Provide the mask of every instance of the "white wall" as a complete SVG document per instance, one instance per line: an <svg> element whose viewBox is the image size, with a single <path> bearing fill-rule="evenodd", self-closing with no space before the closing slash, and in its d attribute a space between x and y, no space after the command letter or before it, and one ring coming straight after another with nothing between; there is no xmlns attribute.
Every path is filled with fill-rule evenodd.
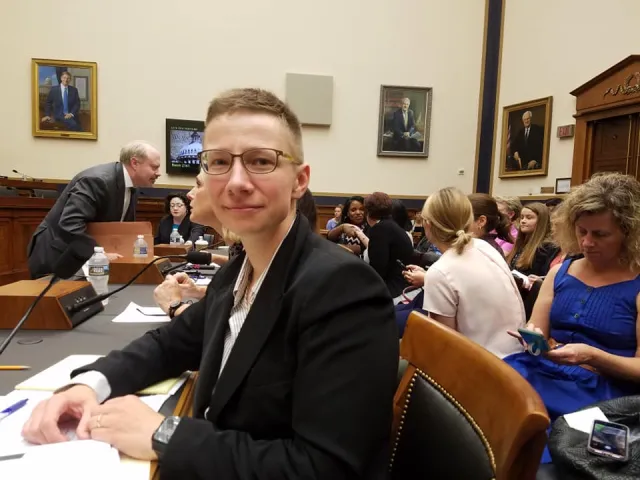
<svg viewBox="0 0 640 480"><path fill-rule="evenodd" d="M538 0L534 2L523 0L506 0L506 4L499 103L500 112L498 119L493 172L493 194L509 195L540 194L540 186L555 186L555 178L571 176L573 149L573 139L557 139L556 134L557 126L575 123L575 98L568 93L629 55L640 53L640 38L637 25L640 18L640 0L609 0L605 2L581 0ZM498 179L501 152L502 110L504 106L553 95L553 105L548 176L525 179Z"/></svg>
<svg viewBox="0 0 640 480"><path fill-rule="evenodd" d="M295 0L231 2L199 0L182 4L174 1L115 0L90 2L83 0L3 0L0 21L3 72L0 76L3 112L0 116L0 174L7 175L15 167L37 177L67 179L91 164L116 160L120 146L130 140L143 137L165 150L164 118L203 119L209 100L226 87L259 86L284 96L285 72L334 75L334 115L331 129L307 128L304 133L306 157L313 168L311 188L319 192L369 192L377 188L391 194L422 195L446 185L457 185L470 192L472 188L483 35L484 1L459 0L373 0L326 0L322 2ZM99 83L98 142L31 137L31 94L30 61L31 57L97 61ZM430 86L434 88L430 159L376 158L379 90L381 84ZM163 176L158 183L191 184L192 178ZM465 176L457 176L458 167L466 170Z"/></svg>

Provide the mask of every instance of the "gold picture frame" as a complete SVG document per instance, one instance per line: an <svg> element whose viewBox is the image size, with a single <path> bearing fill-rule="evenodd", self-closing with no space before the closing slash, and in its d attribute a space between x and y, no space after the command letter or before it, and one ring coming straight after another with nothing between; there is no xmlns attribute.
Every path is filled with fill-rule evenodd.
<svg viewBox="0 0 640 480"><path fill-rule="evenodd" d="M97 75L97 62L92 62L33 58L31 62L32 72L32 133L34 137L66 138L71 139L97 140L98 136L97 112L98 108Z"/></svg>
<svg viewBox="0 0 640 480"><path fill-rule="evenodd" d="M515 178L541 176L547 176L552 112L552 96L503 107L502 139L499 178Z"/></svg>

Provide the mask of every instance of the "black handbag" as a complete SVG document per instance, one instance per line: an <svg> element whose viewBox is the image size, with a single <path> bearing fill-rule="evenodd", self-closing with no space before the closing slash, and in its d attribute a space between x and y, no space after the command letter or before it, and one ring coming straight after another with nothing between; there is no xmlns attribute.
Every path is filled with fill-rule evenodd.
<svg viewBox="0 0 640 480"><path fill-rule="evenodd" d="M598 406L610 421L628 426L630 431L629 444L629 458L627 462L623 462L592 454L587 451L588 434L569 427L564 417L560 417L554 422L548 442L548 447L554 464L558 470L559 478L568 480L589 479L622 480L636 479L640 478L640 396L628 396L598 403L587 408Z"/></svg>

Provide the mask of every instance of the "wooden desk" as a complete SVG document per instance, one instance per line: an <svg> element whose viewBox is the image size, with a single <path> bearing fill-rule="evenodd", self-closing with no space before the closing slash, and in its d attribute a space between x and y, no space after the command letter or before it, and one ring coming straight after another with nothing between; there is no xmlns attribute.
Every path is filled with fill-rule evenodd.
<svg viewBox="0 0 640 480"><path fill-rule="evenodd" d="M178 245L162 244L154 245L154 254L158 256L177 255L183 255L187 253L192 250L192 245Z"/></svg>

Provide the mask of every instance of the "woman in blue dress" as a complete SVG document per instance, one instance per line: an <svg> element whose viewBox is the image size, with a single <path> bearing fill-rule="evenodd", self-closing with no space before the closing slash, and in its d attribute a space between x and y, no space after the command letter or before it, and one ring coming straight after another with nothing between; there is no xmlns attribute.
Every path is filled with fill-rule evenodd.
<svg viewBox="0 0 640 480"><path fill-rule="evenodd" d="M512 355L504 359L530 382L543 399L552 422L558 417L597 402L628 395L640 393L640 325L638 318L640 301L640 183L632 177L614 172L595 176L570 194L558 212L555 236L563 250L569 254L564 262L551 270L544 281L527 326L560 345L539 357L526 352ZM549 453L545 450L542 461L550 462ZM582 258L575 258L575 254L582 254ZM517 332L508 332L518 337Z"/></svg>

